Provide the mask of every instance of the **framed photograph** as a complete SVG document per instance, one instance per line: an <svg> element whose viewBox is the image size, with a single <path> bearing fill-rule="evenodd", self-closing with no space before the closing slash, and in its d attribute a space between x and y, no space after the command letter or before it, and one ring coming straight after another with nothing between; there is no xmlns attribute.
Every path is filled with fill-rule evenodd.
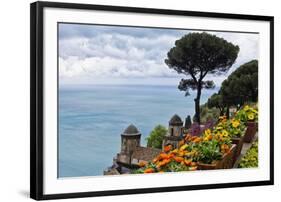
<svg viewBox="0 0 281 202"><path fill-rule="evenodd" d="M38 200L126 194L161 192L266 185L273 185L273 69L273 32L273 17L265 16L141 8L49 2L36 2L31 4L31 147L30 191L31 198Z"/></svg>

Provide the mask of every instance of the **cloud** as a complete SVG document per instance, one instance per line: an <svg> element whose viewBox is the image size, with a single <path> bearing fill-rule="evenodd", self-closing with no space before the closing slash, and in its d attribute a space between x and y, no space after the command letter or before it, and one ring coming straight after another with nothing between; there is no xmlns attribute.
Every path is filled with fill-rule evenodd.
<svg viewBox="0 0 281 202"><path fill-rule="evenodd" d="M173 70L169 69L163 64L159 64L154 60L145 60L140 62L137 60L132 60L122 59L111 57L90 57L86 58L72 57L68 57L67 59L59 58L60 74L61 77L72 77L87 76L103 78L117 77L122 78L133 77L174 77L178 76Z"/></svg>
<svg viewBox="0 0 281 202"><path fill-rule="evenodd" d="M111 34L104 33L95 37L89 38L81 37L77 37L64 39L60 39L59 44L59 55L64 58L68 57L75 56L83 58L88 57L105 57L105 56L118 58L141 59L146 59L144 58L163 60L166 55L168 50L173 46L175 40L179 38L174 36L164 35L155 37L142 36L144 37L138 37L129 35Z"/></svg>
<svg viewBox="0 0 281 202"><path fill-rule="evenodd" d="M59 30L59 70L60 80L76 81L83 80L92 83L103 78L107 82L114 80L118 80L130 81L135 78L139 80L141 78L146 82L145 78L172 78L171 81L176 82L184 76L178 74L173 70L168 68L164 62L167 52L174 46L174 42L182 36L190 32L185 30L156 29L109 26L79 25L66 24L61 24ZM212 79L218 85L233 71L242 64L252 59L258 58L258 34L253 34L214 32L211 33L221 37L240 47L239 55L233 67L226 75L218 76L209 75L206 79Z"/></svg>
<svg viewBox="0 0 281 202"><path fill-rule="evenodd" d="M83 37L90 38L95 37L101 34L108 33L114 33L114 35L118 34L139 37L147 36L150 37L156 37L165 34L176 36L179 36L180 32L184 32L186 31L170 29L156 28L151 29L149 28L138 27L120 26L105 26L99 25L77 24L70 24L60 23L59 26L59 33L60 39L63 39L77 37Z"/></svg>

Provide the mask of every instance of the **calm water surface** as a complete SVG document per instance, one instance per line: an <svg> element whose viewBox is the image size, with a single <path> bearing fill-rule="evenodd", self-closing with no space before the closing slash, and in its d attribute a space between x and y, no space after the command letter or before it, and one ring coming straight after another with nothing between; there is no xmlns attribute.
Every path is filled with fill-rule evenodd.
<svg viewBox="0 0 281 202"><path fill-rule="evenodd" d="M59 92L59 177L68 177L89 176L102 175L104 169L112 164L112 159L116 153L120 151L120 143L121 139L120 135L129 124L135 124L142 134L142 144L146 145L145 137L147 137L152 129L158 124L168 126L168 121L175 113L179 115L184 119L188 114L193 116L194 110L194 92L188 97L184 97L184 92L179 91L176 86L70 86L61 86ZM210 95L217 90L204 90L200 103L204 103Z"/></svg>

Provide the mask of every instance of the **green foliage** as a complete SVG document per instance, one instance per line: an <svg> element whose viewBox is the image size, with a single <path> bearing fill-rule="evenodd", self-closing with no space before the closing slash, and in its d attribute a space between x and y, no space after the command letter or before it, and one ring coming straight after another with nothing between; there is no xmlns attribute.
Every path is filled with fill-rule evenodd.
<svg viewBox="0 0 281 202"><path fill-rule="evenodd" d="M258 98L258 62L257 60L253 60L249 62L242 65L230 75L227 79L223 81L219 94L222 96L224 104L225 104L229 106L241 106L246 102L256 102Z"/></svg>
<svg viewBox="0 0 281 202"><path fill-rule="evenodd" d="M238 166L240 168L253 168L258 167L258 142L256 142L258 141L254 142L252 146L247 152L243 158L241 160Z"/></svg>
<svg viewBox="0 0 281 202"><path fill-rule="evenodd" d="M144 174L144 170L142 169L133 169L131 172L131 174Z"/></svg>
<svg viewBox="0 0 281 202"><path fill-rule="evenodd" d="M168 166L167 166L162 170L165 172L176 172L185 171L189 171L189 167L188 167L183 164L178 163L175 161L171 161Z"/></svg>
<svg viewBox="0 0 281 202"><path fill-rule="evenodd" d="M220 115L223 115L226 105L223 101L223 99L222 95L218 94L219 93L215 93L208 99L207 104L207 105L209 108L213 108L214 107L220 110Z"/></svg>
<svg viewBox="0 0 281 202"><path fill-rule="evenodd" d="M243 136L245 132L245 125L241 122L238 127L233 127L234 124L232 124L238 121L236 120L234 120L233 123L231 123L228 121L227 129L229 133L230 137L235 138L239 137L237 138L239 138Z"/></svg>
<svg viewBox="0 0 281 202"><path fill-rule="evenodd" d="M147 146L150 147L157 148L161 149L162 148L162 144L164 137L166 135L167 131L168 130L164 127L166 126L158 125L157 125L146 139L147 141Z"/></svg>
<svg viewBox="0 0 281 202"><path fill-rule="evenodd" d="M232 44L221 38L214 35L205 32L201 33L191 33L184 36L180 39L175 42L175 46L171 48L167 55L165 62L170 68L174 69L177 73L192 77L189 79L182 79L179 84L178 89L185 92L185 95L189 95L189 90L197 90L197 95L195 99L195 113L196 121L200 123L200 103L201 91L203 88L207 89L214 88L214 82L209 80L205 81L203 80L207 74L213 74L218 75L224 72L227 72L231 66L232 66L236 59L239 51L239 47Z"/></svg>
<svg viewBox="0 0 281 202"><path fill-rule="evenodd" d="M220 151L220 145L218 141L214 140L210 141L205 141L201 142L198 144L196 144L195 148L192 148L196 151L198 151L198 153L195 157L194 155L194 161L202 162L203 163L210 164L215 160L219 160L222 158L222 154Z"/></svg>
<svg viewBox="0 0 281 202"><path fill-rule="evenodd" d="M154 164L150 162L143 168L133 169L131 172L131 174L144 174L145 167L146 168L152 168L156 170L157 169L155 164Z"/></svg>
<svg viewBox="0 0 281 202"><path fill-rule="evenodd" d="M208 106L206 105L201 105L200 108L200 113L201 121L202 123L206 123L207 121L212 120L214 121L218 119L220 115L220 110L216 108L208 108ZM194 118L195 120L195 117Z"/></svg>

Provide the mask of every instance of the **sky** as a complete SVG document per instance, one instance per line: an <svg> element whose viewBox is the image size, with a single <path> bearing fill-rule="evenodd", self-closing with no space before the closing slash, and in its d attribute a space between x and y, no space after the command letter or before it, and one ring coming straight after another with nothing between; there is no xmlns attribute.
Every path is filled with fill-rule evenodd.
<svg viewBox="0 0 281 202"><path fill-rule="evenodd" d="M59 82L63 85L75 85L79 84L94 85L125 85L129 84L138 85L178 85L181 78L188 78L184 75L180 75L166 65L164 61L167 57L167 53L174 45L175 41L179 39L186 34L200 31L167 29L126 27L116 26L85 25L81 24L59 24ZM208 32L224 39L240 47L240 51L235 63L227 73L219 76L208 75L205 80L213 80L218 88L224 79L240 65L253 59L258 59L258 45L259 35L246 33L212 32Z"/></svg>

